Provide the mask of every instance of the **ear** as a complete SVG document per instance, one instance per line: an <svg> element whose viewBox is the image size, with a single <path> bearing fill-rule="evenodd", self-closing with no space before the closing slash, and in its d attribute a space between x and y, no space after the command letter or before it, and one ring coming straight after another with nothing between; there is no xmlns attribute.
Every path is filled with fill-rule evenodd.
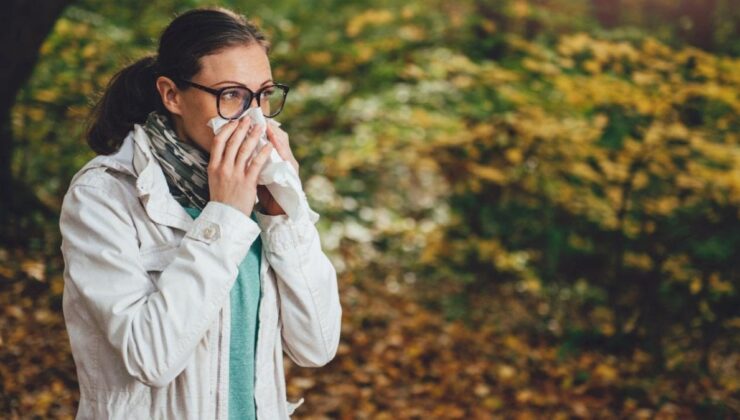
<svg viewBox="0 0 740 420"><path fill-rule="evenodd" d="M165 107L171 114L182 115L181 108L182 110L182 98L181 93L174 82L169 78L165 76L159 76L156 81L156 87L160 95L162 101Z"/></svg>

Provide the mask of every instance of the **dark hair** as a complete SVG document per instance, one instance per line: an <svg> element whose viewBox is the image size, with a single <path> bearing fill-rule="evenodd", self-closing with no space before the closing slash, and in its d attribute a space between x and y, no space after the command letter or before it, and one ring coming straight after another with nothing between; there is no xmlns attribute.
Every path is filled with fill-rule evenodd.
<svg viewBox="0 0 740 420"><path fill-rule="evenodd" d="M143 124L149 113L156 110L169 115L154 84L159 76L169 76L179 88L187 87L179 84L181 79L188 80L201 70L200 57L216 53L223 48L235 45L257 43L269 54L270 44L258 27L241 15L223 7L210 7L190 10L177 16L167 27L161 35L157 54L144 57L122 69L111 78L103 94L94 106L87 130L87 144L98 154L111 154L118 150L124 138L136 123Z"/></svg>

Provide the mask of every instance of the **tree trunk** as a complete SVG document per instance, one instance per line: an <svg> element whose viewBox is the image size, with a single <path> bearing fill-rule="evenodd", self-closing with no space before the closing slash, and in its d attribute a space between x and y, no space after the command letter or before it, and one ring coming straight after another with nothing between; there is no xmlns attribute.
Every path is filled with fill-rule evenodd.
<svg viewBox="0 0 740 420"><path fill-rule="evenodd" d="M685 38L687 42L702 49L712 51L714 47L714 17L717 7L717 0L683 0L681 4L681 14L690 18L692 25L686 31Z"/></svg>
<svg viewBox="0 0 740 420"><path fill-rule="evenodd" d="M6 0L3 5L3 12L0 16L0 74L0 217L4 220L19 210L19 204L14 200L12 164L13 146L13 136L11 122L11 111L18 93L30 76L39 56L39 49L64 9L73 0ZM4 238L8 232L0 232ZM5 227L12 224L5 222Z"/></svg>
<svg viewBox="0 0 740 420"><path fill-rule="evenodd" d="M621 23L620 8L621 10L621 0L591 0L593 13L596 18L603 27L609 29L613 28Z"/></svg>

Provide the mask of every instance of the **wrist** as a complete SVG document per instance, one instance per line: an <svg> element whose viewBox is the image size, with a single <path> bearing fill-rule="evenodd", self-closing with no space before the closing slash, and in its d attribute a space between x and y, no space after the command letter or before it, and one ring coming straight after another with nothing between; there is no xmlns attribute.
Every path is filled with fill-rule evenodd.
<svg viewBox="0 0 740 420"><path fill-rule="evenodd" d="M256 209L259 212L263 214L273 216L286 214L284 210L280 209L270 209L266 208L263 206L258 205Z"/></svg>

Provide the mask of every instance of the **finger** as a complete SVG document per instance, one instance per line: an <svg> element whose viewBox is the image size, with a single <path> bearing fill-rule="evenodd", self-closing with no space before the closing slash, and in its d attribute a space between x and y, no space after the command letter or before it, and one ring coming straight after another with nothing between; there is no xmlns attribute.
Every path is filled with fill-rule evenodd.
<svg viewBox="0 0 740 420"><path fill-rule="evenodd" d="M273 148L272 144L268 143L262 147L254 158L252 158L247 169L247 173L246 178L249 183L256 183L257 178L269 156Z"/></svg>
<svg viewBox="0 0 740 420"><path fill-rule="evenodd" d="M224 148L227 141L238 125L238 121L232 120L227 123L215 136L211 145L209 167L216 167L221 163Z"/></svg>
<svg viewBox="0 0 740 420"><path fill-rule="evenodd" d="M246 141L243 142L240 148L235 164L236 169L245 172L245 166L248 165L248 160L253 154L253 152L257 145L259 141L259 131L255 124L255 127L248 133Z"/></svg>
<svg viewBox="0 0 740 420"><path fill-rule="evenodd" d="M247 135L247 139L241 145L238 152L235 164L235 168L242 171L242 173L245 173L245 168L248 164L248 160L253 154L255 148L259 141L259 137L257 134L257 129L253 127Z"/></svg>
<svg viewBox="0 0 740 420"><path fill-rule="evenodd" d="M267 136L276 146L281 143L284 134L286 138L288 134L274 124L267 124L267 131L266 129Z"/></svg>
<svg viewBox="0 0 740 420"><path fill-rule="evenodd" d="M224 161L224 165L228 165L229 167L233 167L235 163L235 156L246 136L249 125L249 117L244 117L240 122L235 132L230 137L226 146L223 159Z"/></svg>
<svg viewBox="0 0 740 420"><path fill-rule="evenodd" d="M286 142L282 142L280 138L279 132L274 131L269 123L267 126L267 136L270 141L273 145L277 151L280 157L287 161L291 161L292 154L289 149Z"/></svg>
<svg viewBox="0 0 740 420"><path fill-rule="evenodd" d="M281 124L276 121L275 120L270 118L271 119L267 119L268 123L269 126L273 128L276 132L283 132L285 131L281 128Z"/></svg>

